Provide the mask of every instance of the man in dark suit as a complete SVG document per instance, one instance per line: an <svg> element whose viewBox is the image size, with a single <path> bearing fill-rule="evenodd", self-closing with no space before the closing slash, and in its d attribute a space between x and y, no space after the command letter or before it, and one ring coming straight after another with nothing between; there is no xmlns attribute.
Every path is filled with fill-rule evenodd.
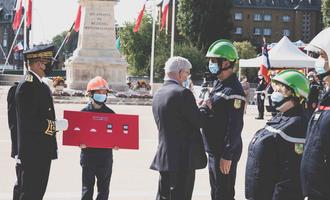
<svg viewBox="0 0 330 200"><path fill-rule="evenodd" d="M16 161L15 171L16 171L17 180L14 186L13 193L13 200L19 200L20 190L20 183L21 185L20 176L21 166L20 161L17 157L17 127L16 108L15 97L15 93L18 83L19 82L15 82L13 86L11 86L8 92L7 97L7 107L8 121L8 125L10 130L12 146L11 151L11 157L15 159Z"/></svg>
<svg viewBox="0 0 330 200"><path fill-rule="evenodd" d="M190 73L191 64L187 59L180 57L172 57L165 63L165 82L162 88L159 89L154 96L152 108L154 117L159 133L159 141L157 151L153 161L151 165L151 169L159 171L160 176L157 200L191 200L195 177L195 170L206 167L206 157L200 132L202 125L202 116L196 104L195 98L190 90L181 85L186 80Z"/></svg>
<svg viewBox="0 0 330 200"><path fill-rule="evenodd" d="M28 71L23 80L18 84L15 95L17 119L18 153L18 158L21 162L21 187L20 200L42 200L47 186L50 168L51 164L51 160L57 158L57 144L55 135L56 131L66 129L67 125L66 120L55 120L55 115L53 101L49 87L42 81L42 77L49 75L52 69L53 46L38 46L24 52L25 59L28 65Z"/></svg>

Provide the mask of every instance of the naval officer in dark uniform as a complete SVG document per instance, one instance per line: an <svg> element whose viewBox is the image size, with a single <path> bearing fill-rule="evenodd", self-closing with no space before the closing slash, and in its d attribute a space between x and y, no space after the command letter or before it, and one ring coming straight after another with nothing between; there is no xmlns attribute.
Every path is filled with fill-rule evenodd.
<svg viewBox="0 0 330 200"><path fill-rule="evenodd" d="M190 90L181 85L186 80L190 73L191 64L187 59L180 57L172 57L165 63L165 82L163 87L158 90L154 96L153 101L152 109L154 117L159 133L159 141L157 151L153 161L151 165L151 169L159 171L160 175L157 200L191 200L195 177L195 170L206 167L206 157L203 145L202 137L199 130L202 126L202 116L196 104L195 98Z"/></svg>
<svg viewBox="0 0 330 200"><path fill-rule="evenodd" d="M55 115L53 101L50 90L47 84L42 81L42 77L49 75L52 69L53 48L52 44L47 46L38 46L24 52L25 60L27 61L28 71L23 80L18 84L15 95L17 119L18 153L18 158L21 162L21 189L20 200L42 200L46 189L52 160L57 158L57 152L56 131L66 129L67 125L66 120L56 120Z"/></svg>

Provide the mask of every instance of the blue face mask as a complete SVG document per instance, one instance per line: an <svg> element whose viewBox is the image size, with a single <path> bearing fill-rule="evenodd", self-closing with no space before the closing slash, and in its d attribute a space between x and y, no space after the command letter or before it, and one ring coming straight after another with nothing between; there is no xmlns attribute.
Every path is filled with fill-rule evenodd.
<svg viewBox="0 0 330 200"><path fill-rule="evenodd" d="M102 104L105 103L106 99L107 99L107 95L105 94L96 94L96 92L93 96L93 100L98 104Z"/></svg>
<svg viewBox="0 0 330 200"><path fill-rule="evenodd" d="M277 110L279 110L282 105L289 99L289 97L285 97L284 95L279 92L274 92L271 94L272 106Z"/></svg>
<svg viewBox="0 0 330 200"><path fill-rule="evenodd" d="M219 72L219 68L218 63L214 63L210 61L209 62L209 67L208 65L209 71L213 74L217 74Z"/></svg>
<svg viewBox="0 0 330 200"><path fill-rule="evenodd" d="M322 74L326 72L324 68L325 62L325 60L321 58L319 58L315 63L315 70L317 74Z"/></svg>
<svg viewBox="0 0 330 200"><path fill-rule="evenodd" d="M280 103L279 102L283 101L284 97L285 99L284 95L279 92L273 92L271 95L271 100L274 102Z"/></svg>

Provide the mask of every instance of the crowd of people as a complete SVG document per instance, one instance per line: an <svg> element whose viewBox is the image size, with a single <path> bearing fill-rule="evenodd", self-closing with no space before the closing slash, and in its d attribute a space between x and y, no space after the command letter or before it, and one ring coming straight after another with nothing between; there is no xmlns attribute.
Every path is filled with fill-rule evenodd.
<svg viewBox="0 0 330 200"><path fill-rule="evenodd" d="M195 179L195 171L208 166L211 195L211 200L234 200L237 165L242 153L242 140L241 135L244 124L243 116L246 109L248 86L240 83L233 69L238 57L237 50L231 41L222 39L213 43L209 48L206 55L209 62L208 69L217 78L211 90L206 89L203 98L196 100L189 86L190 70L192 66L188 59L177 56L169 58L165 64L164 84L153 96L152 111L158 131L158 147L150 168L159 172L157 200L191 200ZM319 86L314 80L310 82L301 72L294 70L285 70L273 76L268 86L260 76L257 92L258 102L263 102L266 96L264 92L270 85L273 90L269 96L274 110L274 116L266 122L265 127L257 131L249 144L245 178L245 197L250 200L301 200L305 198L312 200L330 200L330 166L328 162L330 155L330 69L328 61L329 46L311 44L319 51L320 56L315 67L315 75L309 74L310 81L316 75L327 90L318 103L310 96ZM28 71L23 80L10 89L8 95L8 121L12 136L12 157L16 159L17 182L14 188L13 199L28 200L41 200L45 194L52 160L57 158L56 132L67 129L69 121L55 118L53 101L49 87L40 79L51 72L53 55L52 50L53 46L42 46L23 52L28 65ZM97 178L98 200L108 200L113 161L111 149L90 148L81 143L82 191L82 200L89 200L93 198L93 189ZM105 104L109 90L108 82L101 77L95 77L87 84L87 90L90 101L82 111L94 112L115 113ZM260 106L258 119L262 119L264 114L263 106Z"/></svg>

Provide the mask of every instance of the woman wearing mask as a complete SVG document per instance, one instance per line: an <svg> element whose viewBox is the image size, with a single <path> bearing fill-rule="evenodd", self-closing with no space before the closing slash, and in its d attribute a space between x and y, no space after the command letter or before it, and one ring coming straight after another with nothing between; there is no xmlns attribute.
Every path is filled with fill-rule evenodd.
<svg viewBox="0 0 330 200"><path fill-rule="evenodd" d="M300 187L300 180L299 175L300 163L303 151L303 145L305 141L305 136L307 125L307 117L304 112L303 101L307 98L309 91L309 84L307 78L299 72L294 70L286 70L275 76L272 80L272 84L274 91L271 96L273 105L279 113L268 122L265 127L257 132L250 143L248 151L248 156L246 168L246 178L245 182L246 194L246 198L250 200L301 200L303 199Z"/></svg>

